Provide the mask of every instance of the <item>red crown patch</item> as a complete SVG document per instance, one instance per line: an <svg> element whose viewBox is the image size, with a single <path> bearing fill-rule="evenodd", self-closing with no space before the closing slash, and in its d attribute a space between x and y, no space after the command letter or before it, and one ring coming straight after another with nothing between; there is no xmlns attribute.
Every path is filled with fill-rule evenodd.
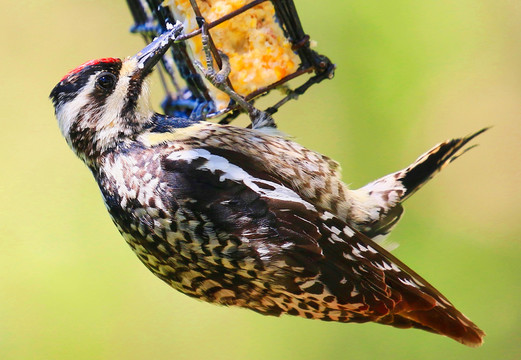
<svg viewBox="0 0 521 360"><path fill-rule="evenodd" d="M68 77L79 72L86 67L94 65L101 63L115 63L120 62L122 61L118 58L104 58L100 59L97 59L88 61L84 63L72 70L67 73L60 81L64 80Z"/></svg>

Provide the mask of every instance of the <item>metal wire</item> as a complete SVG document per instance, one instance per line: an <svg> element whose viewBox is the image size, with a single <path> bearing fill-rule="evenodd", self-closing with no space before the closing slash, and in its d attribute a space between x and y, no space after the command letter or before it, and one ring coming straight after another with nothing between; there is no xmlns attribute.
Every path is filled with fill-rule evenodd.
<svg viewBox="0 0 521 360"><path fill-rule="evenodd" d="M163 69L160 75L167 96L162 105L167 114L189 118L193 111L203 106L207 107L209 118L225 116L221 118L220 123L228 123L238 116L242 111L232 101L226 109L216 110L208 88L201 76L197 71L184 41L201 34L201 27L205 20L195 0L189 0L195 14L199 28L179 37L169 53L165 55L162 61ZM296 99L303 94L312 86L322 81L333 77L335 66L327 57L317 53L310 48L310 37L304 32L293 0L253 0L242 7L212 22L206 22L206 28L210 29L223 23L267 1L271 1L274 7L276 16L285 36L292 45L292 49L299 57L301 62L298 69L293 73L274 83L256 90L244 96L245 100L251 102L278 87L285 86L291 80L298 78L307 74L312 74L304 83L292 90L287 90L287 95L266 110L270 114L277 112L279 108L290 100ZM135 23L131 28L131 32L141 34L147 43L160 34L167 30L167 23L175 23L176 19L168 7L163 6L164 0L126 0ZM217 48L210 35L210 49L218 68L223 65ZM169 89L169 82L174 87L174 94ZM180 78L184 81L185 87L179 83ZM229 79L227 84L231 87Z"/></svg>

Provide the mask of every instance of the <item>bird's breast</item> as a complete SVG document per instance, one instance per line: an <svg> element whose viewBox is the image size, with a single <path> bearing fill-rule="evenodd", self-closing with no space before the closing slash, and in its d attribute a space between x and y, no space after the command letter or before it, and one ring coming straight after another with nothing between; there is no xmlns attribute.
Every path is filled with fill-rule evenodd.
<svg viewBox="0 0 521 360"><path fill-rule="evenodd" d="M252 293L251 285L245 285L245 281L239 279L255 266L255 259L249 256L248 244L242 244L238 241L219 231L208 217L189 208L186 203L192 201L185 192L186 184L181 183L182 177L170 170L166 175L161 163L163 157L160 149L141 149L112 156L106 160L97 178L106 206L116 226L132 249L143 263L157 276L183 293L210 301L230 304L235 302L235 296L230 292L236 291L239 283L246 287L243 293ZM236 261L240 256L240 263ZM245 268L238 272L238 268Z"/></svg>

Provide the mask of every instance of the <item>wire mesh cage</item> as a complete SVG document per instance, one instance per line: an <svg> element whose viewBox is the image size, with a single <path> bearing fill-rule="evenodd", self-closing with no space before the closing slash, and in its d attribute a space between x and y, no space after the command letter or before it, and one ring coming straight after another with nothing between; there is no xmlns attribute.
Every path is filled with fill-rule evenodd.
<svg viewBox="0 0 521 360"><path fill-rule="evenodd" d="M184 32L161 61L163 66L160 76L167 95L162 105L166 114L183 117L190 117L194 111L204 106L207 118L220 117L220 123L227 123L244 111L224 93L212 86L197 72L194 61L204 62L204 52L202 48L201 35L203 23L209 31L209 45L216 65L220 68L222 63L218 50L226 54L230 60L231 71L227 81L229 86L246 100L251 102L275 89L283 89L282 96L264 112L272 115L289 100L297 98L313 85L333 76L335 67L328 58L311 49L310 37L304 32L293 0L126 0L135 22L130 31L140 33L148 43L155 37L167 31L168 25L179 21L183 24ZM295 88L291 89L288 82L296 78L303 79Z"/></svg>

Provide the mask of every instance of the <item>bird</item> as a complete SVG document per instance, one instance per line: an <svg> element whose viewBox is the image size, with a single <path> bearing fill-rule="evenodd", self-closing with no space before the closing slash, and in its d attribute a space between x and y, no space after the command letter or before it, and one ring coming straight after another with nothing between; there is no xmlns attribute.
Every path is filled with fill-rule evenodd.
<svg viewBox="0 0 521 360"><path fill-rule="evenodd" d="M246 308L261 314L277 316L287 314L305 318L348 323L374 322L401 328L417 328L446 336L471 347L481 346L485 333L452 305L450 301L419 275L379 244L401 217L403 202L443 168L468 149L466 145L485 129L468 136L444 141L423 154L408 167L353 190L342 181L339 164L326 156L306 148L270 126L237 127L194 118L177 118L153 112L149 98L148 76L180 32L177 27L161 35L136 54L125 59L105 58L89 61L68 72L50 93L60 130L71 149L86 165L96 180L106 207L116 227L140 260L152 273L175 289L191 297L220 305Z"/></svg>

